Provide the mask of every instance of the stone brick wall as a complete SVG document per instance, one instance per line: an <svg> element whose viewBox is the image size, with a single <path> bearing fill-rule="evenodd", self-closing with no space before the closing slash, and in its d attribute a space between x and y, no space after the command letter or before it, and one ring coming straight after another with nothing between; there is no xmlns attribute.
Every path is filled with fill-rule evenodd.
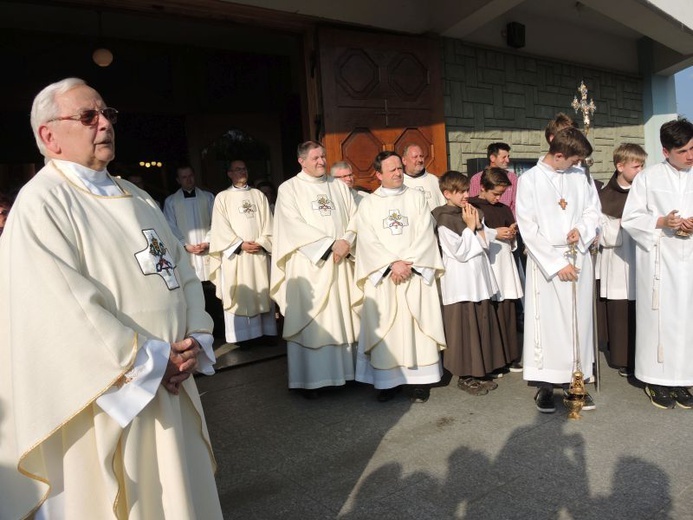
<svg viewBox="0 0 693 520"><path fill-rule="evenodd" d="M472 46L458 40L443 39L443 69L445 116L450 167L466 173L467 159L485 157L487 144L496 141L506 141L512 148L511 157L519 159L535 159L548 150L544 135L544 128L557 112L563 112L574 118L582 129L582 116L576 113L570 106L581 80L586 84L597 108L588 137L594 148L592 173L598 179L608 179L613 171L612 155L614 148L624 141L644 145L642 83L639 77L572 64L525 56Z"/></svg>

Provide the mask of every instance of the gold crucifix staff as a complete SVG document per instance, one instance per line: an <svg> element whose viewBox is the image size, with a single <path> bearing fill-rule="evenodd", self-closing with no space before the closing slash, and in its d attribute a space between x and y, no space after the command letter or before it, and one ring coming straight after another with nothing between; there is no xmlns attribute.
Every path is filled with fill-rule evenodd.
<svg viewBox="0 0 693 520"><path fill-rule="evenodd" d="M587 393L584 383L584 376L581 365L579 334L579 326L577 312L577 282L574 278L571 282L572 296L572 311L571 315L572 327L572 345L574 361L573 371L570 385L567 394L564 398L564 404L568 410L568 419L581 419L580 412L584 406ZM578 251L575 243L571 243L566 251L565 256L573 267L577 267L577 261Z"/></svg>
<svg viewBox="0 0 693 520"><path fill-rule="evenodd" d="M596 292L596 264L598 249L598 243L593 242L590 248L590 253L592 257L593 269L593 338L594 360L594 369L595 387L598 393L601 388L599 344L597 323ZM588 100L588 88L582 80L578 89L580 96L580 100L575 96L571 104L576 113L581 112L583 117L584 133L587 138L591 126L591 116L595 113L597 109L592 98ZM590 180L589 169L593 163L592 157L585 159L586 174Z"/></svg>
<svg viewBox="0 0 693 520"><path fill-rule="evenodd" d="M584 128L583 131L586 137L588 135L591 123L590 116L593 115L596 110L596 106L593 101L593 99L587 100L588 90L583 80L577 90L580 94L580 99L578 102L577 94L571 104L576 113L582 112Z"/></svg>

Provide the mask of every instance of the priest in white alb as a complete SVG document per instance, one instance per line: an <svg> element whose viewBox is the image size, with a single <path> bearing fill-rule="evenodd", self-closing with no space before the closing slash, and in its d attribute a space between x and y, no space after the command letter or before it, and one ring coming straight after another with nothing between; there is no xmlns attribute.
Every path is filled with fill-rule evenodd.
<svg viewBox="0 0 693 520"><path fill-rule="evenodd" d="M307 398L318 397L317 389L327 386L340 386L354 379L354 360L358 320L351 308L354 288L353 261L349 258L355 235L346 229L356 210L356 203L347 186L342 182L329 176L326 171L325 149L320 143L309 141L298 146L298 161L303 170L279 187L274 218L271 281L271 297L275 300L284 316L283 336L287 342L289 388L302 389Z"/></svg>
<svg viewBox="0 0 693 520"><path fill-rule="evenodd" d="M48 519L222 519L214 476L215 464L198 392L191 373L197 369L212 375L213 354L210 317L205 313L201 285L155 201L131 183L111 177L105 168L114 157L117 110L106 106L99 94L79 79L71 78L47 86L35 99L30 117L37 144L48 162L20 192L0 243L0 328L4 335L0 380L0 517Z"/></svg>
<svg viewBox="0 0 693 520"><path fill-rule="evenodd" d="M525 292L525 315L523 357L524 379L536 383L539 388L535 398L536 407L542 413L552 413L556 410L552 385L568 385L579 358L585 381L591 379L594 356L593 329L593 266L589 248L597 233L600 219L600 204L593 182L577 164L592 152L592 147L582 133L573 127L559 131L551 142L549 153L519 178L516 205L517 222L528 252ZM589 410L595 407L589 394L582 410Z"/></svg>
<svg viewBox="0 0 693 520"><path fill-rule="evenodd" d="M431 211L435 208L446 204L446 200L443 195L439 187L439 178L425 169L425 157L420 146L413 144L408 144L404 149L402 159L405 174L404 179L404 185L408 187L422 192Z"/></svg>
<svg viewBox="0 0 693 520"><path fill-rule="evenodd" d="M354 226L357 232L356 269L357 286L362 292L362 300L356 304L361 320L356 373L356 380L371 384L379 391L378 400L384 402L393 398L398 387L405 384L414 385L411 395L412 401L425 402L430 397L430 384L440 381L442 374L440 353L446 346L437 282L444 270L434 231L434 221L425 198L421 192L403 185L404 174L401 158L395 152L387 151L379 153L374 162L374 168L382 186L361 202Z"/></svg>
<svg viewBox="0 0 693 520"><path fill-rule="evenodd" d="M216 294L223 304L226 341L233 343L246 341L263 336L277 336L274 304L269 297L269 256L272 250L272 216L267 198L262 192L248 186L248 171L244 160L235 160L230 163L227 174L232 184L228 189L218 194L215 200L210 237L210 279L216 286Z"/></svg>
<svg viewBox="0 0 693 520"><path fill-rule="evenodd" d="M176 180L181 188L165 199L163 211L174 233L189 254L190 261L199 279L204 282L209 280L209 261L208 252L210 240L209 236L214 200L214 194L196 187L195 173L192 167L188 165L183 165L177 168Z"/></svg>

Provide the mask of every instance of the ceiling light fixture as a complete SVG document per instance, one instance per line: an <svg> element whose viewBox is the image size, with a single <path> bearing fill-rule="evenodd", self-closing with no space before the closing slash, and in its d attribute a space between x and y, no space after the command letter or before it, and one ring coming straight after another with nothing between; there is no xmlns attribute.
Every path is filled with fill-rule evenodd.
<svg viewBox="0 0 693 520"><path fill-rule="evenodd" d="M113 54L110 50L100 45L103 39L102 24L102 15L101 11L97 11L98 21L98 43L99 47L93 52L92 57L94 63L101 67L108 67L112 63L114 58Z"/></svg>

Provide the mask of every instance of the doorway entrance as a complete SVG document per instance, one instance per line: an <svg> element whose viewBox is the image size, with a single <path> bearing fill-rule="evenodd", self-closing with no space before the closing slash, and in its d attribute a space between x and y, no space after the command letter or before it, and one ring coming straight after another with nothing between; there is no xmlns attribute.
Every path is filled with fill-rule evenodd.
<svg viewBox="0 0 693 520"><path fill-rule="evenodd" d="M118 11L101 12L103 33L97 42L95 6L56 6L0 1L0 16L15 23L0 34L0 66L13 80L0 83L0 127L4 139L0 154L0 193L15 192L44 165L30 129L28 113L34 96L47 84L68 77L80 77L100 92L108 105L118 109L116 160L111 165L112 174L142 176L147 190L160 200L177 189L174 170L179 163L189 163L198 171L198 185L215 193L227 187L226 164L232 152L248 162L252 181L270 180L276 185L297 171L295 147L304 138L305 106L302 33L193 18L184 18ZM115 59L109 67L98 67L91 59L96 46L109 48ZM245 135L240 147L222 147L231 135Z"/></svg>

